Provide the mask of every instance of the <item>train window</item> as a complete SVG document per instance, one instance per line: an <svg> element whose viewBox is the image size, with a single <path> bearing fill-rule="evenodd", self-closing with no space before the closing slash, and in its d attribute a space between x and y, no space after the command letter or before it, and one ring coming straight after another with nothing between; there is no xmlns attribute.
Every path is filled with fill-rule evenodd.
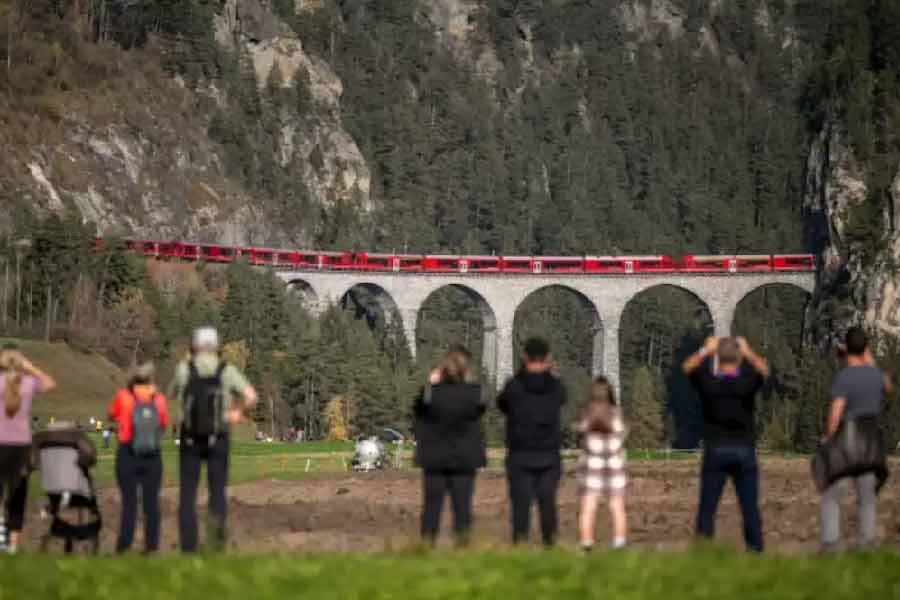
<svg viewBox="0 0 900 600"><path fill-rule="evenodd" d="M483 259L469 259L468 269L471 271L495 270L499 268L499 259L493 258L487 258Z"/></svg>
<svg viewBox="0 0 900 600"><path fill-rule="evenodd" d="M527 271L531 270L531 263L530 259L525 259L509 258L503 260L503 269L513 271Z"/></svg>

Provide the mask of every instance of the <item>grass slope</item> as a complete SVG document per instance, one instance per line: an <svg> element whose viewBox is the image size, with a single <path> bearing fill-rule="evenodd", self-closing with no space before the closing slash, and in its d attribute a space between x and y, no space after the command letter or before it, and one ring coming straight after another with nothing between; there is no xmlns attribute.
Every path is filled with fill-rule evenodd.
<svg viewBox="0 0 900 600"><path fill-rule="evenodd" d="M706 550L683 553L601 552L585 557L562 552L458 553L375 555L325 555L153 557L54 558L46 556L19 556L0 560L0 600L56 598L102 600L148 600L195 597L199 593L208 599L273 599L296 598L377 600L427 598L432 600L458 598L485 600L523 598L649 600L665 598L678 599L741 600L891 598L900 587L900 556L888 554L857 555L834 558L769 556L760 557Z"/></svg>
<svg viewBox="0 0 900 600"><path fill-rule="evenodd" d="M116 389L124 383L125 373L101 355L80 351L61 343L47 343L29 340L0 338L0 344L13 343L38 366L53 376L59 384L57 389L35 399L32 413L43 421L51 416L61 419L72 420L78 418L84 423L92 416L103 417Z"/></svg>

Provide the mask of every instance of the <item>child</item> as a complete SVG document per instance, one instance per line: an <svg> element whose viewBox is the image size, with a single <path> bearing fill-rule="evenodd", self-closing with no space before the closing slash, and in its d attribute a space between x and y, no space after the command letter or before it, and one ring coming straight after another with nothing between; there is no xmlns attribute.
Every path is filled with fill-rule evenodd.
<svg viewBox="0 0 900 600"><path fill-rule="evenodd" d="M625 504L626 477L624 441L627 433L611 385L606 378L601 376L593 382L588 402L582 410L577 427L582 436L581 441L582 453L578 465L578 477L580 485L580 510L579 521L581 549L587 552L593 548L598 504L601 499L607 500L613 527L613 548L623 548L626 544L627 526Z"/></svg>

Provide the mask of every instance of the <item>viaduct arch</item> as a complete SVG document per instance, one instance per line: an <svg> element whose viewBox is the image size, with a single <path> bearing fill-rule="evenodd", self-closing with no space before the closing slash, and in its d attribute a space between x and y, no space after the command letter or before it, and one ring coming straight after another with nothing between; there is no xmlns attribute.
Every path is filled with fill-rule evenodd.
<svg viewBox="0 0 900 600"><path fill-rule="evenodd" d="M484 365L489 381L499 385L512 374L514 362L513 325L516 311L527 297L544 288L561 286L575 292L592 308L595 316L593 374L604 373L619 389L619 329L624 308L637 295L658 286L675 286L697 297L709 310L715 335L724 336L731 332L737 306L748 295L759 288L775 284L793 285L811 295L817 281L813 272L785 272L698 274L671 273L615 275L551 274L488 274L312 271L278 271L277 276L293 289L298 290L313 313L320 311L330 304L339 302L351 288L362 285L374 293L385 315L399 315L413 357L416 352L416 331L419 310L429 296L445 286L455 286L466 292L481 309L485 328Z"/></svg>

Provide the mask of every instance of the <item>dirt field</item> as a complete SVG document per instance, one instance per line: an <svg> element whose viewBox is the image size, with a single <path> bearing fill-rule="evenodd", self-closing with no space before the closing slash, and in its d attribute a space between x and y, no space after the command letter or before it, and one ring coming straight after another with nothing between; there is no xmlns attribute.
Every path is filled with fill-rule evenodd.
<svg viewBox="0 0 900 600"><path fill-rule="evenodd" d="M416 541L420 506L420 477L415 471L366 474L336 474L293 482L261 481L232 487L229 508L230 545L234 550L271 551L380 551L407 547ZM630 467L629 514L631 541L638 547L662 549L686 548L691 539L697 500L697 461L691 460L632 463ZM808 473L808 461L767 458L763 463L762 502L767 545L770 549L787 552L815 551L817 530L817 497ZM498 470L481 473L477 479L475 544L480 547L503 547L509 538L509 514L504 474ZM881 494L879 509L880 540L896 549L900 545L900 483L891 479ZM576 526L576 485L572 473L566 473L560 495L561 542L568 546L574 545ZM740 516L732 488L728 487L720 507L718 522L719 539L726 544L740 545ZM112 549L118 522L118 494L114 488L102 492L102 507L105 521L103 549ZM176 548L176 489L166 489L163 498L163 550ZM33 514L27 529L31 546L46 525ZM853 494L847 494L845 531L851 531ZM600 539L607 539L605 518L601 524Z"/></svg>

